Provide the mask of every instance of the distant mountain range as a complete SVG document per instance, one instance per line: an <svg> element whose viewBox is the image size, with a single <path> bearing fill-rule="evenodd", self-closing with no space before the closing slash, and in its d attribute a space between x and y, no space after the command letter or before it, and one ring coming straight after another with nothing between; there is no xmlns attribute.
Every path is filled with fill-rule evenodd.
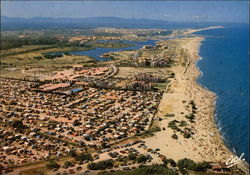
<svg viewBox="0 0 250 175"><path fill-rule="evenodd" d="M31 29L35 30L42 29L59 29L63 28L88 29L100 27L104 27L127 28L160 28L164 29L187 28L193 28L206 27L210 25L221 25L221 23L208 23L186 22L173 22L161 20L143 19L132 19L113 17L101 17L79 18L59 18L41 17L25 18L11 17L1 16L1 30L16 30Z"/></svg>

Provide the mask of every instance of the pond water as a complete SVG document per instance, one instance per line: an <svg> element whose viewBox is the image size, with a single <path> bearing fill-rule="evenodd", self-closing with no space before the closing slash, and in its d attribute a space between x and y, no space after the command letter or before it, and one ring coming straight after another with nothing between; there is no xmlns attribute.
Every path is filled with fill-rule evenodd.
<svg viewBox="0 0 250 175"><path fill-rule="evenodd" d="M118 48L106 48L98 47L94 49L90 50L78 51L67 52L74 55L78 55L87 56L94 58L98 61L107 61L112 59L108 58L99 57L105 53L112 52L124 51L129 50L136 50L141 48L145 45L153 45L157 44L155 43L156 41L155 40L139 41L130 41L126 40L120 41L113 41L101 40L96 41L99 42L122 42L132 44L134 45L130 47ZM49 55L62 54L65 52L54 52L52 53L48 53Z"/></svg>

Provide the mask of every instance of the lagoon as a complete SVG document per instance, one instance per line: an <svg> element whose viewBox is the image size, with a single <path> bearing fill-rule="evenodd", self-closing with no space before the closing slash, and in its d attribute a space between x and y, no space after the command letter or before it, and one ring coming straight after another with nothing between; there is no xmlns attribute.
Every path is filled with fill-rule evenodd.
<svg viewBox="0 0 250 175"><path fill-rule="evenodd" d="M108 41L100 40L96 42L123 42L131 44L133 44L134 45L130 47L120 48L108 48L98 47L94 49L81 51L77 51L67 52L74 55L78 55L87 56L94 58L98 61L105 61L112 60L109 58L105 58L100 56L104 54L104 53L113 52L123 51L130 50L136 50L141 48L145 45L153 45L157 44L155 43L156 41L155 40L139 41L130 41L126 40L122 41ZM52 53L48 53L49 55L62 54L65 52L54 52Z"/></svg>

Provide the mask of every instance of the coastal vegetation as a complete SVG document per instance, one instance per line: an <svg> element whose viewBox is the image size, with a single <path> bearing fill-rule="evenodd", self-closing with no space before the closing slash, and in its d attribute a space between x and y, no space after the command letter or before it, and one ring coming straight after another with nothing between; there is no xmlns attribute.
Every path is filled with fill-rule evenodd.
<svg viewBox="0 0 250 175"><path fill-rule="evenodd" d="M157 132L161 131L161 128L158 126L154 125L150 127L148 127L150 128L141 134L137 134L138 136L145 137L153 136L155 132Z"/></svg>
<svg viewBox="0 0 250 175"><path fill-rule="evenodd" d="M180 173L179 172L183 174L188 174L189 171L200 172L206 172L206 170L212 167L206 162L201 162L197 163L190 159L185 158L180 160L176 163L173 159L166 159L163 164L144 165L140 165L138 168L126 171L119 171L121 170L114 172L108 172L106 171L98 173L98 175L145 175L177 175Z"/></svg>
<svg viewBox="0 0 250 175"><path fill-rule="evenodd" d="M148 159L148 157L143 154L139 155L136 159L137 163L145 163Z"/></svg>
<svg viewBox="0 0 250 175"><path fill-rule="evenodd" d="M155 164L151 165L140 165L138 168L127 171L123 171L109 172L103 172L97 174L99 175L178 175L178 172L167 167L163 165L159 164Z"/></svg>
<svg viewBox="0 0 250 175"><path fill-rule="evenodd" d="M165 117L174 117L176 115L174 114L165 114Z"/></svg>
<svg viewBox="0 0 250 175"><path fill-rule="evenodd" d="M183 121L173 120L169 122L168 127L172 129L173 131L174 129L174 132L178 132L183 135L184 138L189 138L194 134L191 129L186 126L188 125L186 121L182 120ZM173 139L178 139L178 135L177 137L176 133L174 133L172 136Z"/></svg>
<svg viewBox="0 0 250 175"><path fill-rule="evenodd" d="M211 167L208 162L201 162L197 163L190 159L185 158L180 160L179 160L177 164L178 167L180 172L183 174L187 174L188 170L201 172L205 172L208 168L212 168Z"/></svg>

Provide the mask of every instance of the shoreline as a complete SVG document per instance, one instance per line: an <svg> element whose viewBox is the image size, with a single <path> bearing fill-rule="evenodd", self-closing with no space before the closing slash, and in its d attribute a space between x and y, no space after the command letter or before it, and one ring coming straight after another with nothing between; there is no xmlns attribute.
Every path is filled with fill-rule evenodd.
<svg viewBox="0 0 250 175"><path fill-rule="evenodd" d="M215 132L217 133L217 137L218 141L222 142L222 144L229 153L231 153L234 157L237 156L236 152L233 151L234 148L232 148L228 145L226 141L223 137L222 133L220 131L221 129L218 124L216 117L217 116L216 109L217 100L219 97L216 93L212 91L205 86L201 84L198 80L201 77L199 76L203 76L203 73L198 65L198 62L202 61L204 58L200 56L200 48L199 46L198 54L199 60L198 58L195 62L195 66L199 73L200 74L196 77L196 81L197 85L201 87L206 90L206 91L214 94L214 98L212 99L213 103L213 113L212 122L215 128ZM245 161L243 162L242 162L237 166L241 169L246 173L249 173L249 163ZM205 41L205 37L202 37L203 39L204 40L200 41L200 46L203 44L201 43Z"/></svg>
<svg viewBox="0 0 250 175"><path fill-rule="evenodd" d="M200 77L201 76L203 76L203 73L198 65L198 62L202 61L204 58L200 56L200 49L199 47L198 54L199 60L198 58L195 62L195 66L199 73L199 74L196 78L196 84L207 91L208 92L213 94L214 96L211 100L213 103L212 121L215 128L216 133L217 131L219 141L222 141L224 146L225 146L227 150L231 152L230 153L234 154L227 146L225 143L225 141L222 136L220 132L219 128L216 122L216 111L215 113L216 109L216 106L218 95L214 92L210 90L205 86L201 84L198 80ZM201 46L203 44L201 43L205 41L205 37L200 43Z"/></svg>
<svg viewBox="0 0 250 175"><path fill-rule="evenodd" d="M161 131L157 133L151 138L145 139L147 144L152 148L161 147L160 149L165 152L165 155L176 160L183 158L189 158L196 161L205 161L220 162L218 161L226 162L231 155L234 155L225 144L218 129L215 118L215 108L217 95L199 83L198 78L203 74L196 63L203 59L199 55L199 48L205 38L203 37L194 37L190 38L174 39L179 42L181 47L187 50L190 56L190 63L187 68L187 71L181 71L184 67L174 67L173 70L177 76L170 87L170 92L165 92L163 95L163 101L160 103L158 117L163 118L166 113L174 113L176 117L164 120L159 122L161 127L165 127L167 131ZM185 100L193 100L198 107L197 116L195 120L196 121L195 125L191 124L189 125L195 131L194 138L184 139L182 135L178 135L179 139L175 140L171 138L171 134L169 134L174 132L166 126L168 126L169 121L176 119L183 120L184 117L176 116L180 115L180 111L185 114L188 114L188 110L184 111L185 107L181 102ZM164 137L166 146L164 146L164 142L160 141ZM199 148L195 148L199 146Z"/></svg>
<svg viewBox="0 0 250 175"><path fill-rule="evenodd" d="M212 125L216 134L216 140L217 138L218 142L222 142L223 147L225 147L226 151L227 151L234 156L236 156L236 154L232 151L231 150L227 145L225 139L223 138L217 123L216 122L216 106L218 95L214 92L209 89L205 86L201 84L198 80L201 77L199 76L203 76L203 73L198 65L198 62L202 61L204 58L200 56L200 47L205 40L205 37L200 37L202 38L199 42L199 47L197 51L197 53L198 59L194 60L194 65L196 70L197 68L198 73L196 77L193 78L195 78L195 82L197 86L199 86L203 89L209 93L213 94L213 98L211 98L212 106L211 118L212 120ZM209 28L209 29L224 28L221 26L217 26L219 27L213 27ZM207 29L203 29L206 30L208 30ZM203 30L198 30L201 31Z"/></svg>

